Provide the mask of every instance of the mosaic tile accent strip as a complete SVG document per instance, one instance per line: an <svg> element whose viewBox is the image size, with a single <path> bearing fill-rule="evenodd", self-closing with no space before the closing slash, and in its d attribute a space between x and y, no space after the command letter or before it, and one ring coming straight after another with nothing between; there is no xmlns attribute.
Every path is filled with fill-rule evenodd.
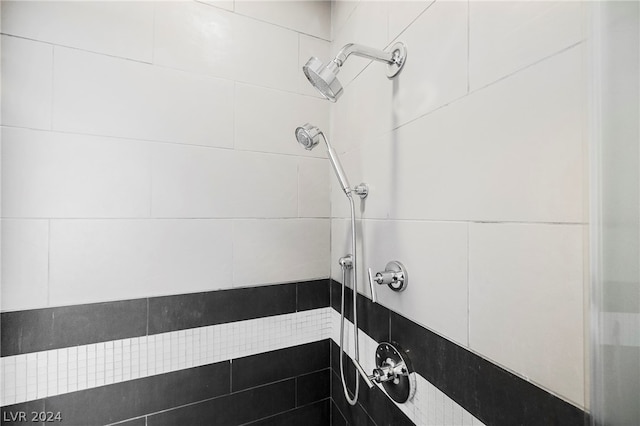
<svg viewBox="0 0 640 426"><path fill-rule="evenodd" d="M86 345L5 357L1 359L0 381L2 385L0 400L2 406L29 401L37 399L170 372L242 357L326 339L331 336L331 307L294 313L183 330L140 337L123 339Z"/></svg>
<svg viewBox="0 0 640 426"><path fill-rule="evenodd" d="M416 392L412 399L403 404L394 403L411 421L420 426L485 426L482 422L475 417L420 375L415 372L416 382ZM375 366L374 356L378 343L361 330L358 334L360 362L366 371L372 371ZM345 350L350 357L354 358L353 324L347 320L345 331ZM340 327L340 314L333 309L331 317L331 339L339 345ZM377 385L380 389L384 391L383 386Z"/></svg>

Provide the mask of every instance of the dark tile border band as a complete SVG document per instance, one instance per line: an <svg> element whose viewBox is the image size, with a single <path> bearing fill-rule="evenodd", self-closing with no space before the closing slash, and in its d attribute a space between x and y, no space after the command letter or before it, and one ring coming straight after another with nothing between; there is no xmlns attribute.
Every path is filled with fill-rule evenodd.
<svg viewBox="0 0 640 426"><path fill-rule="evenodd" d="M417 373L422 376L470 413L488 426L538 425L584 426L589 424L589 417L586 412L456 344L381 305L374 304L366 297L358 294L358 326L375 341L394 340L410 353L410 358ZM331 286L331 305L336 311L340 311L341 284L332 279ZM351 306L353 293L347 288L345 305ZM339 400L345 398L333 392L331 397L340 409ZM377 418L373 413L368 412L376 423L384 425L384 419ZM350 307L346 313L347 318L354 319Z"/></svg>
<svg viewBox="0 0 640 426"><path fill-rule="evenodd" d="M2 425L39 423L5 421L22 412L61 412L62 421L56 424L71 426L83 426L104 425L119 422L129 425L144 424L152 425L203 424L229 425L265 420L257 423L266 425L277 419L285 424L329 424L325 423L313 423L312 415L327 419L330 415L330 339L319 341L265 353L207 365L45 398L29 402L2 407ZM274 363L279 359L286 359L287 363ZM201 419L216 419L210 424ZM263 374L255 375L260 370Z"/></svg>
<svg viewBox="0 0 640 426"><path fill-rule="evenodd" d="M0 313L0 343L1 357L9 356L155 334L185 329L291 313L329 306L329 279L233 289L111 302Z"/></svg>

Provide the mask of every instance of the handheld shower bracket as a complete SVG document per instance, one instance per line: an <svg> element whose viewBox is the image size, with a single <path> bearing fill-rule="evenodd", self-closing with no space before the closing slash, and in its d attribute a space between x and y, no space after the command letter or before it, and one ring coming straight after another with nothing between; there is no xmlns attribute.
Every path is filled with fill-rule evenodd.
<svg viewBox="0 0 640 426"><path fill-rule="evenodd" d="M360 184L354 187L353 190L361 199L365 199L368 195L369 191L369 186L365 183L360 183Z"/></svg>

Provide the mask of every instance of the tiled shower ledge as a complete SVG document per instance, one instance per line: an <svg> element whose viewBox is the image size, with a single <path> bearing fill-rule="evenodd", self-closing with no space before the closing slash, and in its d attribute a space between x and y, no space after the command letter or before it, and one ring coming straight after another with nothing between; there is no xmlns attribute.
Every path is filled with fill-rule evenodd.
<svg viewBox="0 0 640 426"><path fill-rule="evenodd" d="M152 335L6 357L1 358L2 389L1 402L3 406L175 371L275 350L330 338L339 343L339 314L329 307L312 310ZM416 374L417 391L413 399L404 404L396 404L416 425L483 425L479 421L421 376ZM367 372L373 369L373 357L377 343L364 333L359 332L361 361ZM346 337L345 350L352 356L352 338ZM352 329L352 324L348 322L347 328ZM345 336L352 335L347 330Z"/></svg>

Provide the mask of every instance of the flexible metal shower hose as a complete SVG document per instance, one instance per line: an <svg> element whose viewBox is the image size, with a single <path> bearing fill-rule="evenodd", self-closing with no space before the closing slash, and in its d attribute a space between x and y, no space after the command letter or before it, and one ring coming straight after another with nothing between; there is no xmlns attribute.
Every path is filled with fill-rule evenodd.
<svg viewBox="0 0 640 426"><path fill-rule="evenodd" d="M351 212L351 248L353 259L352 266L353 272L352 277L353 299L354 346L355 351L354 356L355 362L359 362L358 328L357 323L357 267L356 244L356 235L355 208L353 199L350 193L347 195L350 202ZM342 385L345 397L347 401L351 406L357 403L359 391L359 372L355 369L355 390L353 398L350 396L347 387L344 372L344 336L345 308L346 266L342 266L342 284L341 307L340 344L340 373Z"/></svg>

